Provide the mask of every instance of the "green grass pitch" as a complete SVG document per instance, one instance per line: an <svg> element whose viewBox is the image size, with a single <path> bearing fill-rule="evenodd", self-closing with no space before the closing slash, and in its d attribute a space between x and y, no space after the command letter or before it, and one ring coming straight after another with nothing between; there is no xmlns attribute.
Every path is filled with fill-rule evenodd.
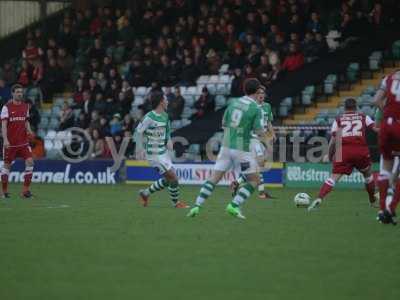
<svg viewBox="0 0 400 300"><path fill-rule="evenodd" d="M248 220L240 220L228 216L224 210L231 196L227 188L217 188L197 219L185 218L186 210L172 209L166 191L154 196L148 208L141 207L137 201L138 187L123 185L110 186L66 185L34 185L35 200L23 200L17 196L20 186L13 185L10 190L14 196L9 200L0 200L0 300L24 299L92 300L115 299L250 299L382 299L400 299L400 226L383 226L375 221L376 211L368 206L364 191L346 190L335 190L318 212L310 213L294 206L292 198L300 190L288 189L275 189L271 192L280 199L270 201L260 200L253 196L242 209ZM183 187L182 197L191 205L200 187ZM316 190L304 190L314 196Z"/></svg>

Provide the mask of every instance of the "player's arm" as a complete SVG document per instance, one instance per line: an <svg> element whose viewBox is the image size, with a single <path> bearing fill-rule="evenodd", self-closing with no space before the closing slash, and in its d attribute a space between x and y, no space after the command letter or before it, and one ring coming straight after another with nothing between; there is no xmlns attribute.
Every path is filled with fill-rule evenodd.
<svg viewBox="0 0 400 300"><path fill-rule="evenodd" d="M385 103L386 97L387 79L387 77L385 77L382 81L382 82L379 88L374 97L374 105L376 106L383 111Z"/></svg>
<svg viewBox="0 0 400 300"><path fill-rule="evenodd" d="M33 132L31 128L30 123L29 121L26 121L25 125L26 123L26 129L29 136L32 136L33 134Z"/></svg>
<svg viewBox="0 0 400 300"><path fill-rule="evenodd" d="M166 144L167 148L169 151L173 151L173 145L171 137L171 128L170 121L168 121L166 129Z"/></svg>
<svg viewBox="0 0 400 300"><path fill-rule="evenodd" d="M271 121L269 121L267 125L267 128L268 134L272 139L274 142L276 139L276 134Z"/></svg>
<svg viewBox="0 0 400 300"><path fill-rule="evenodd" d="M136 157L140 159L143 159L144 157L144 146L143 148L144 142L144 138L143 136L146 129L148 128L149 124L149 119L145 117L139 124L136 128L134 138L135 136L136 150Z"/></svg>
<svg viewBox="0 0 400 300"><path fill-rule="evenodd" d="M3 144L4 148L6 148L10 145L8 139L8 130L7 132L8 119L9 115L7 106L3 106L2 110L1 111L1 116L2 130Z"/></svg>
<svg viewBox="0 0 400 300"><path fill-rule="evenodd" d="M332 125L331 132L331 137L328 146L328 161L333 161L334 155L335 155L336 145L337 133L339 129L338 126L337 121L335 120Z"/></svg>
<svg viewBox="0 0 400 300"><path fill-rule="evenodd" d="M377 133L379 132L379 128L375 126L375 121L370 118L372 117L366 116L365 123L366 121L366 127L371 130Z"/></svg>
<svg viewBox="0 0 400 300"><path fill-rule="evenodd" d="M7 130L7 126L8 120L6 119L2 119L2 130L3 142L3 146L6 148L10 145L8 139Z"/></svg>
<svg viewBox="0 0 400 300"><path fill-rule="evenodd" d="M263 110L259 109L258 108L256 116L253 123L253 130L254 132L263 143L265 143L268 141L268 137L267 132L265 129L265 123L262 111Z"/></svg>

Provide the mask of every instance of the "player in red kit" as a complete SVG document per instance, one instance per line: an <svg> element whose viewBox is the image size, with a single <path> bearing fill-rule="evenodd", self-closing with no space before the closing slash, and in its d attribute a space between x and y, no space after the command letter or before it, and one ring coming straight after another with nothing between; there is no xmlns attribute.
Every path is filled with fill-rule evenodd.
<svg viewBox="0 0 400 300"><path fill-rule="evenodd" d="M19 85L15 85L12 89L12 96L13 98L4 105L1 112L3 144L3 158L4 162L1 174L3 198L9 198L10 196L8 189L8 178L12 162L19 157L23 158L25 161L25 168L24 181L22 195L25 198L31 198L32 194L29 189L32 177L33 167L33 161L31 149L29 145L29 136L32 134L29 122L29 105L23 101L23 88Z"/></svg>
<svg viewBox="0 0 400 300"><path fill-rule="evenodd" d="M357 111L357 103L355 99L350 98L345 100L345 112L334 121L331 131L332 137L329 144L329 158L333 163L332 173L331 177L326 180L321 188L317 199L312 202L308 209L309 211L319 207L323 200L333 189L335 185L343 175L350 175L355 168L363 174L365 181L365 187L369 197L369 201L372 206L376 201L375 194L375 185L371 171L371 160L368 146L366 140L366 129L374 130L374 122L370 117L358 112Z"/></svg>
<svg viewBox="0 0 400 300"><path fill-rule="evenodd" d="M400 200L400 178L393 178L393 170L394 158L400 155L400 70L385 77L382 81L380 87L375 96L375 105L383 111L383 117L380 128L379 137L379 147L383 160L380 171L378 182L380 197L380 211L378 214L378 220L385 224L389 223L396 224L396 221L394 220L396 208ZM393 199L389 205L385 205L391 178L393 180L395 188Z"/></svg>

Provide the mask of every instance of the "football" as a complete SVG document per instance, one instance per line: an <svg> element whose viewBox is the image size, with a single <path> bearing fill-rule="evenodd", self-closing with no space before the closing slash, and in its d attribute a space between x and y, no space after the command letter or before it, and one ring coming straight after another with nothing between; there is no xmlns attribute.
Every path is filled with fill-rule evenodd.
<svg viewBox="0 0 400 300"><path fill-rule="evenodd" d="M294 202L297 207L301 207L308 206L310 204L311 198L307 193L297 193L294 198Z"/></svg>

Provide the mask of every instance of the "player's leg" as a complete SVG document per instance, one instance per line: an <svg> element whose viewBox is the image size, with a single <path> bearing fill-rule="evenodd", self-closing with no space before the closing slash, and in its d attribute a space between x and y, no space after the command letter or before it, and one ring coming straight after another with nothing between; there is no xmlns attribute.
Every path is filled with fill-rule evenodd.
<svg viewBox="0 0 400 300"><path fill-rule="evenodd" d="M190 211L187 216L190 217L194 217L198 215L202 206L207 199L211 196L216 185L222 178L226 172L232 167L232 163L230 153L230 149L222 147L218 155L217 160L214 167L214 170L210 179L204 182L195 201L195 205Z"/></svg>
<svg viewBox="0 0 400 300"><path fill-rule="evenodd" d="M32 179L33 174L34 162L32 157L25 159L25 165L24 180L22 193L22 197L26 198L30 198L32 197L32 193L30 191L30 187Z"/></svg>
<svg viewBox="0 0 400 300"><path fill-rule="evenodd" d="M8 189L9 176L12 162L15 158L16 152L16 148L14 147L10 147L6 148L3 148L3 158L4 162L3 166L1 170L2 190L2 197L5 198L9 198L10 196Z"/></svg>
<svg viewBox="0 0 400 300"><path fill-rule="evenodd" d="M382 162L378 178L379 198L379 202L380 212L384 211L386 207L386 199L388 195L388 189L390 188L390 184L392 173L391 173L393 169L393 160L389 159L385 159L385 156L382 161Z"/></svg>
<svg viewBox="0 0 400 300"><path fill-rule="evenodd" d="M391 135L391 129L386 122L383 122L379 134L379 147L382 158L378 180L380 212L377 214L379 219L386 207L386 199L388 195L388 189L390 188L390 184L394 162L393 161L392 150L392 146L393 138Z"/></svg>
<svg viewBox="0 0 400 300"><path fill-rule="evenodd" d="M343 175L345 173L338 173L341 171L336 170L334 166L333 174L327 179L325 181L321 187L318 196L311 204L308 208L309 211L313 210L319 207L321 204L323 200L334 188L336 184L340 179Z"/></svg>
<svg viewBox="0 0 400 300"><path fill-rule="evenodd" d="M172 169L172 165L171 161L163 160L161 156L157 156L159 157L152 157L152 158L148 160L150 165L156 169L161 176L161 178L160 178L154 182L148 187L145 189L139 191L140 200L145 208L148 204L150 195L151 195L162 190L166 187L168 186L168 182L164 175L166 172Z"/></svg>
<svg viewBox="0 0 400 300"><path fill-rule="evenodd" d="M184 203L185 202L179 201L180 194L180 190L179 183L177 176L173 169L171 169L166 172L165 172L164 176L168 183L168 191L170 195L170 198L175 208L189 208L189 206Z"/></svg>
<svg viewBox="0 0 400 300"><path fill-rule="evenodd" d="M245 152L236 150L232 150L234 157L234 161L240 164L241 173L245 174L246 178L246 182L240 186L236 194L232 200L228 205L226 209L228 213L234 216L241 218L245 218L241 212L240 208L253 193L258 185L259 183L258 165L256 160L253 155L249 152Z"/></svg>
<svg viewBox="0 0 400 300"><path fill-rule="evenodd" d="M1 170L2 191L2 197L5 198L9 198L10 196L9 192L8 191L8 184L10 169L11 166L10 163L7 163L5 161Z"/></svg>
<svg viewBox="0 0 400 300"><path fill-rule="evenodd" d="M368 194L369 198L370 205L373 206L375 205L377 198L376 200L375 193L375 184L374 179L372 173L371 165L367 166L369 167L359 170L361 174L363 174L365 182L365 188Z"/></svg>

